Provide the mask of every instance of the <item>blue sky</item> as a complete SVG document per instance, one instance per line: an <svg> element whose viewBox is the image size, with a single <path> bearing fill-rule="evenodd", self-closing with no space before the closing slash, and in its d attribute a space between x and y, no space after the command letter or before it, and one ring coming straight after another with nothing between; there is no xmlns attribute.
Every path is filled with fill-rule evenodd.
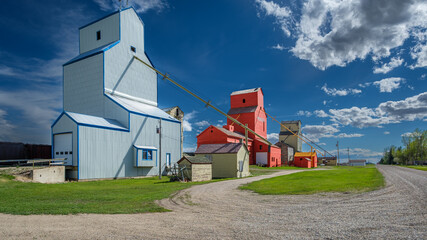
<svg viewBox="0 0 427 240"><path fill-rule="evenodd" d="M145 49L156 67L226 112L229 108L229 94L233 91L248 88L263 87L266 111L280 120L302 120L304 133L327 150L334 152L336 142L340 141L342 157L346 156L345 148L350 148L350 158L362 158L378 161L385 146L401 144L401 135L418 128L427 129L427 3L423 1L330 1L322 0L288 1L241 0L231 1L204 1L130 0L129 4L135 8L145 23ZM50 126L62 110L62 64L78 54L78 28L117 9L117 1L5 1L0 10L0 29L2 33L0 40L0 141L15 141L50 144ZM224 125L224 118L172 85L159 79L159 107L180 106L186 114L184 147L187 151L195 148L196 135L210 124ZM280 126L269 118L268 127L269 139L276 141Z"/></svg>

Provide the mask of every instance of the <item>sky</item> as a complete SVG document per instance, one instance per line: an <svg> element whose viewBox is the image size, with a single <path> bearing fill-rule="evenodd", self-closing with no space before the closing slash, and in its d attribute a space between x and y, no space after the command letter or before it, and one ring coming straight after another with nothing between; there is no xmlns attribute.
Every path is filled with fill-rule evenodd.
<svg viewBox="0 0 427 240"><path fill-rule="evenodd" d="M341 159L365 159L375 162L381 158L383 150L390 145L401 146L401 136L418 128L425 130L427 126L427 1L380 0L376 1L354 0L343 1L325 0L285 1L271 0L208 0L204 1L188 0L173 1L163 0L129 0L128 4L135 8L145 24L145 50L158 70L168 73L172 78L225 112L229 110L229 94L237 90L259 87L263 88L266 112L280 120L302 120L304 134L334 155L339 141ZM29 1L3 1L0 10L0 111L0 141L50 144L50 126L62 111L62 64L78 55L78 28L119 9L118 1L96 0L52 1ZM160 109L178 105L185 113L184 130L184 151L193 151L196 146L196 135L210 125L225 125L225 118L173 85L159 78L158 91ZM268 118L268 139L277 143L280 125ZM310 149L304 144L303 150Z"/></svg>

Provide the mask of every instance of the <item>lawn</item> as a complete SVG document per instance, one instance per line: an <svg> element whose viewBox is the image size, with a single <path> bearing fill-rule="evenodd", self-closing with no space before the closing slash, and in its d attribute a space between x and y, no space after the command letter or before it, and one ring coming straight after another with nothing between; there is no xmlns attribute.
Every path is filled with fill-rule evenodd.
<svg viewBox="0 0 427 240"><path fill-rule="evenodd" d="M302 169L306 169L304 168L294 167L290 166L276 167L270 167L272 168L266 167L261 167L254 165L250 165L250 170L251 176L255 176L271 174L278 171L283 170L291 170Z"/></svg>
<svg viewBox="0 0 427 240"><path fill-rule="evenodd" d="M412 165L409 165L405 166L401 166L404 167L411 168L420 170L425 171L427 171L427 166L421 166L417 165L419 166Z"/></svg>
<svg viewBox="0 0 427 240"><path fill-rule="evenodd" d="M368 166L366 167L332 167L331 170L307 171L271 178L250 183L240 187L242 189L251 190L260 194L278 195L283 194L288 194L292 195L299 194L312 194L324 192L363 192L378 189L385 184L384 179L380 172L373 166Z"/></svg>
<svg viewBox="0 0 427 240"><path fill-rule="evenodd" d="M0 175L0 212L12 214L69 214L86 213L115 214L157 212L169 211L157 205L153 201L166 198L177 191L191 186L198 183L169 182L169 178L165 177L161 180L155 177L150 178L96 181L88 182L72 182L60 184L25 183L12 180L15 177L8 175Z"/></svg>

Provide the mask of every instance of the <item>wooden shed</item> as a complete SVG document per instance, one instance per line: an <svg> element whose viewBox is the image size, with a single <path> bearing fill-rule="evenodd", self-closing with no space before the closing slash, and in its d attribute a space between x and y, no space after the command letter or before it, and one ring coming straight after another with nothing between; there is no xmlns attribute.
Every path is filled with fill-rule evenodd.
<svg viewBox="0 0 427 240"><path fill-rule="evenodd" d="M299 152L295 153L294 160L294 166L305 168L313 168L317 167L317 155L315 151L313 152Z"/></svg>
<svg viewBox="0 0 427 240"><path fill-rule="evenodd" d="M198 156L203 156L208 158L212 160L212 178L226 178L245 177L250 175L249 168L249 152L245 144L241 143L227 143L225 144L204 144L199 146L195 153L197 157Z"/></svg>
<svg viewBox="0 0 427 240"><path fill-rule="evenodd" d="M185 178L189 180L194 182L199 181L208 181L212 179L212 161L209 159L203 156L193 156L185 155L176 163L178 163L179 169L183 169L181 174L183 174Z"/></svg>

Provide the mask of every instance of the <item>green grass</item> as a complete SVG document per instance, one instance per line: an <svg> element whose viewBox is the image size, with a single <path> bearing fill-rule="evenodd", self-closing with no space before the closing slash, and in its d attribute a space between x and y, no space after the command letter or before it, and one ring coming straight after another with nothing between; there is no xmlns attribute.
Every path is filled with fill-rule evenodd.
<svg viewBox="0 0 427 240"><path fill-rule="evenodd" d="M251 176L255 176L271 174L281 170L289 170L306 169L304 168L295 167L291 166L273 167L269 168L270 167L261 167L254 165L250 165L250 170Z"/></svg>
<svg viewBox="0 0 427 240"><path fill-rule="evenodd" d="M151 178L115 180L110 180L87 182L74 182L59 184L26 183L11 180L15 177L8 175L0 175L0 213L27 215L25 214L69 214L88 213L111 214L121 214L155 212L159 212L170 211L155 204L154 201L166 198L177 191L199 183L191 183L169 182L169 178L165 177L161 180L155 177Z"/></svg>
<svg viewBox="0 0 427 240"><path fill-rule="evenodd" d="M326 192L361 192L375 190L385 185L384 179L380 172L373 166L366 167L334 167L330 170L314 171L306 171L293 174L276 177L250 183L240 187L242 189L251 190L260 194L276 195L285 194L295 195L298 194L312 194Z"/></svg>
<svg viewBox="0 0 427 240"><path fill-rule="evenodd" d="M402 167L404 167L416 169L424 171L427 171L427 166L421 166L407 165L406 166L402 165Z"/></svg>

